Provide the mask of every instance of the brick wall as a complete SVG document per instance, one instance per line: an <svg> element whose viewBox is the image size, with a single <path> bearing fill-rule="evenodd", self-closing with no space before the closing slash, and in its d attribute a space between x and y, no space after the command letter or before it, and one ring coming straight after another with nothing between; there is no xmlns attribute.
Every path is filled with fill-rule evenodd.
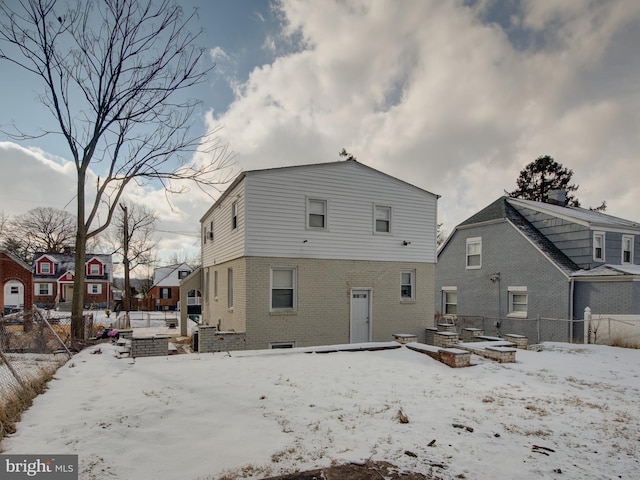
<svg viewBox="0 0 640 480"><path fill-rule="evenodd" d="M350 295L352 289L370 289L372 297L371 324L373 341L386 341L395 333L415 334L419 342L425 339L425 327L433 323L433 296L435 264L422 263L252 257L245 257L228 262L203 268L203 322L223 330L246 334L246 348L269 348L270 343L291 342L297 347L346 343L350 343ZM270 312L270 279L272 267L295 267L297 274L297 309L290 311ZM411 302L400 302L400 286L401 270L416 270L416 299ZM234 308L228 308L228 271L233 268L234 294ZM218 271L218 296L214 295L215 271ZM206 276L209 280L207 294Z"/></svg>
<svg viewBox="0 0 640 480"><path fill-rule="evenodd" d="M246 349L246 334L234 332L221 332L214 326L202 325L198 327L198 351L201 353L240 350Z"/></svg>
<svg viewBox="0 0 640 480"><path fill-rule="evenodd" d="M168 344L169 336L155 336L151 337L135 337L131 338L131 357L136 358L154 356L164 356L168 355Z"/></svg>
<svg viewBox="0 0 640 480"><path fill-rule="evenodd" d="M248 298L247 311L247 348L268 348L271 342L295 342L296 347L350 343L351 289L370 289L372 304L370 315L371 341L387 341L394 333L415 334L419 343L425 340L425 328L432 323L435 264L418 263L276 258L249 257L247 265ZM270 273L272 267L291 267L297 269L297 310L284 312L270 312ZM401 270L416 270L416 294L414 302L402 302L400 298Z"/></svg>

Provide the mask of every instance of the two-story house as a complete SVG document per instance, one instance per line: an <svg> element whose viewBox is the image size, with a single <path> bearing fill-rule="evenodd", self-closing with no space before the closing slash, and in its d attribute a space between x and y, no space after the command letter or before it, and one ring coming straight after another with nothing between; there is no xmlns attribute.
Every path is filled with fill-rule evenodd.
<svg viewBox="0 0 640 480"><path fill-rule="evenodd" d="M205 324L217 326L222 331L246 332L246 348L276 348L392 340L394 333L409 333L424 341L426 326L431 324L434 310L433 295L436 253L436 213L438 196L352 160L337 162L250 171L241 173L201 219L203 270L183 282L185 290L197 289L203 292L202 316Z"/></svg>
<svg viewBox="0 0 640 480"><path fill-rule="evenodd" d="M154 269L152 286L147 294L155 310L177 310L180 302L180 281L188 276L192 273L193 268L186 263L182 263L161 267Z"/></svg>
<svg viewBox="0 0 640 480"><path fill-rule="evenodd" d="M75 270L75 255L71 252L66 253L45 253L36 255L33 264L34 302L39 307L53 308L58 307L62 310L70 310L74 286ZM86 254L84 268L85 279L84 308L106 308L110 306L112 295L113 272L111 255L105 254Z"/></svg>
<svg viewBox="0 0 640 480"><path fill-rule="evenodd" d="M615 217L604 213L556 203L546 203L507 197L502 197L457 226L439 250L436 280L436 303L439 314L454 316L479 316L497 319L515 318L582 319L587 305L594 312L610 314L640 314L640 223ZM582 332L579 328L570 335L579 340ZM566 322L568 332L574 328L573 322Z"/></svg>
<svg viewBox="0 0 640 480"><path fill-rule="evenodd" d="M4 250L0 250L0 307L2 307L0 314L13 312L19 310L31 310L33 303L33 281L31 267L12 254Z"/></svg>

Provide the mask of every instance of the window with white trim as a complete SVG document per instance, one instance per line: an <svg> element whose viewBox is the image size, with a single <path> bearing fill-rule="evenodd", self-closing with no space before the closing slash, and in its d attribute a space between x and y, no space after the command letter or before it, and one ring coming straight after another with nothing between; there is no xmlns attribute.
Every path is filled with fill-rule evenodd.
<svg viewBox="0 0 640 480"><path fill-rule="evenodd" d="M327 229L327 200L307 198L307 223L306 227L312 229Z"/></svg>
<svg viewBox="0 0 640 480"><path fill-rule="evenodd" d="M51 264L48 262L41 262L39 265L39 273L42 274L50 274L51 272Z"/></svg>
<svg viewBox="0 0 640 480"><path fill-rule="evenodd" d="M387 206L375 205L374 208L374 233L391 233L391 207Z"/></svg>
<svg viewBox="0 0 640 480"><path fill-rule="evenodd" d="M89 265L89 275L92 276L99 276L101 273L100 265L95 263L93 263Z"/></svg>
<svg viewBox="0 0 640 480"><path fill-rule="evenodd" d="M238 223L238 209L237 202L233 202L231 206L231 226L232 230L237 229Z"/></svg>
<svg viewBox="0 0 640 480"><path fill-rule="evenodd" d="M297 270L294 268L279 268L271 268L271 301L270 308L272 311L277 310L292 310L296 309L297 303L296 292Z"/></svg>
<svg viewBox="0 0 640 480"><path fill-rule="evenodd" d="M634 245L634 235L622 235L622 258L621 260L622 264L633 264L634 260L634 253L633 249Z"/></svg>
<svg viewBox="0 0 640 480"><path fill-rule="evenodd" d="M593 260L598 261L605 262L605 232L594 232L593 237Z"/></svg>
<svg viewBox="0 0 640 480"><path fill-rule="evenodd" d="M466 269L481 269L482 242L481 237L476 237L472 238L466 238Z"/></svg>
<svg viewBox="0 0 640 480"><path fill-rule="evenodd" d="M415 300L415 270L406 270L401 272L401 287L400 291L401 295L401 301L411 301Z"/></svg>
<svg viewBox="0 0 640 480"><path fill-rule="evenodd" d="M457 315L457 287L442 287L442 300L443 304L442 306L442 310L445 315Z"/></svg>
<svg viewBox="0 0 640 480"><path fill-rule="evenodd" d="M527 287L521 286L508 286L509 304L508 316L525 318L527 317L528 301L528 296Z"/></svg>
<svg viewBox="0 0 640 480"><path fill-rule="evenodd" d="M35 286L35 295L46 296L51 295L52 293L52 285L49 283L36 283Z"/></svg>
<svg viewBox="0 0 640 480"><path fill-rule="evenodd" d="M102 284L87 284L87 293L90 294L101 294L102 292Z"/></svg>
<svg viewBox="0 0 640 480"><path fill-rule="evenodd" d="M191 272L186 270L180 270L178 273L178 277L179 279L183 279L187 277Z"/></svg>
<svg viewBox="0 0 640 480"><path fill-rule="evenodd" d="M16 295L20 293L19 291L19 287L17 286L10 286L10 294L12 295Z"/></svg>
<svg viewBox="0 0 640 480"><path fill-rule="evenodd" d="M227 281L228 291L228 309L232 309L234 305L233 290L233 269L229 268L228 271L228 277Z"/></svg>

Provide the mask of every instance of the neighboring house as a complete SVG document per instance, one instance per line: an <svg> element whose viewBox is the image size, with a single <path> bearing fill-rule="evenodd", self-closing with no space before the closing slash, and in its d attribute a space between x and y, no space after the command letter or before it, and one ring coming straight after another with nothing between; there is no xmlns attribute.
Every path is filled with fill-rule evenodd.
<svg viewBox="0 0 640 480"><path fill-rule="evenodd" d="M433 295L436 253L436 216L438 196L352 160L337 162L250 171L241 173L201 219L203 269L184 281L183 291L196 289L203 292L202 321L223 331L244 332L244 348L276 348L392 340L396 333L414 334L424 342L426 327L432 324L434 310Z"/></svg>
<svg viewBox="0 0 640 480"><path fill-rule="evenodd" d="M180 302L180 281L188 276L192 273L193 268L184 263L157 268L154 270L153 279L153 284L147 295L155 310L177 310Z"/></svg>
<svg viewBox="0 0 640 480"><path fill-rule="evenodd" d="M30 310L33 304L33 281L31 267L12 254L0 249L0 306L2 306L1 314L23 309Z"/></svg>
<svg viewBox="0 0 640 480"><path fill-rule="evenodd" d="M62 309L68 310L72 301L75 273L75 255L71 253L45 253L36 255L33 263L34 303L40 307L51 308L58 306ZM84 304L85 308L107 308L110 304L112 297L112 260L111 255L99 254L86 254L84 269L85 279Z"/></svg>
<svg viewBox="0 0 640 480"><path fill-rule="evenodd" d="M480 316L494 318L522 318L581 319L587 306L594 312L612 314L640 314L640 223L585 209L506 197L502 197L456 227L439 250L436 280L436 303L439 314L455 316Z"/></svg>

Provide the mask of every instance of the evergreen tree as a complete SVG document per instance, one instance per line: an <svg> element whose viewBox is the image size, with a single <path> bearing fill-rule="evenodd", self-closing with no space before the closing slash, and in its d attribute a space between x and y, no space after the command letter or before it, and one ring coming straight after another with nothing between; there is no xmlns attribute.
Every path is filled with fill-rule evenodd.
<svg viewBox="0 0 640 480"><path fill-rule="evenodd" d="M566 194L566 205L579 207L580 203L572 193L578 189L577 185L571 183L571 179L573 175L573 171L564 167L547 154L538 158L526 166L521 172L517 180L517 189L511 192L507 192L508 196L542 202L551 203L549 196L550 192L556 190L563 190Z"/></svg>

